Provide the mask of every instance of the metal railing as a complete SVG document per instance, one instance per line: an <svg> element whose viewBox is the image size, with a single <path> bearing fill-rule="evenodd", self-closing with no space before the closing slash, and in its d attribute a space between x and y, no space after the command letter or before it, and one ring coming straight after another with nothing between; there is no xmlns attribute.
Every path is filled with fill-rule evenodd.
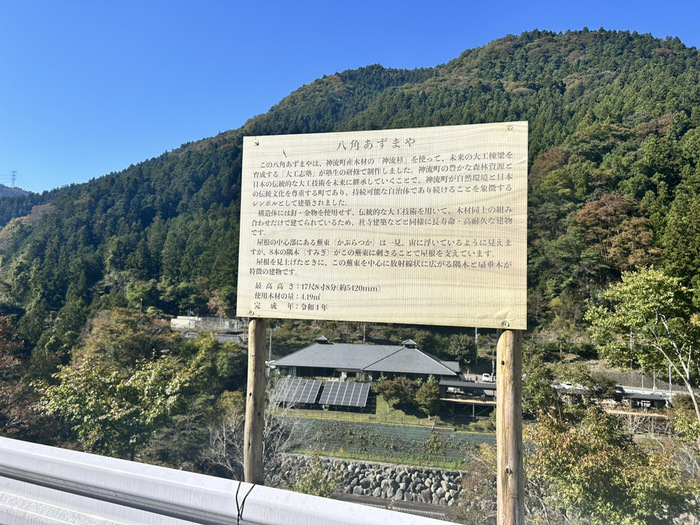
<svg viewBox="0 0 700 525"><path fill-rule="evenodd" d="M8 439L0 437L0 513L2 523L7 525L30 524L185 524L189 523L239 525L267 524L302 525L355 525L366 524L439 525L447 522L382 509L161 467Z"/></svg>

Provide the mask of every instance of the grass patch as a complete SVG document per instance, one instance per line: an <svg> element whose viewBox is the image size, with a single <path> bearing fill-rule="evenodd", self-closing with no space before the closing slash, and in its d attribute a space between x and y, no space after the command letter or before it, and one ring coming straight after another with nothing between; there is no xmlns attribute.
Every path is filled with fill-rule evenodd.
<svg viewBox="0 0 700 525"><path fill-rule="evenodd" d="M407 455L381 455L349 452L342 449L330 453L314 449L294 448L293 453L298 454L313 455L337 459L350 460L368 463L385 463L394 465L399 464L422 467L444 469L458 471L462 469L464 461L437 460L427 459L424 457L419 457Z"/></svg>
<svg viewBox="0 0 700 525"><path fill-rule="evenodd" d="M420 416L413 414L409 414L401 410L391 406L382 396L377 396L376 400L375 421L383 423L392 424L417 426L432 427L438 426L439 427L449 428L451 425L445 424L440 419L435 417L429 418L426 416Z"/></svg>
<svg viewBox="0 0 700 525"><path fill-rule="evenodd" d="M461 425L456 429L459 432L492 434L495 433L496 427L495 421L491 418L487 418L482 420L474 421Z"/></svg>
<svg viewBox="0 0 700 525"><path fill-rule="evenodd" d="M288 416L295 417L318 419L333 421L346 421L390 424L408 426L415 426L431 428L453 428L453 425L446 423L439 418L409 414L399 409L390 406L382 396L376 396L376 409L372 412L357 412L341 410L292 409L289 410Z"/></svg>
<svg viewBox="0 0 700 525"><path fill-rule="evenodd" d="M321 454L328 457L372 463L402 464L441 469L460 470L469 451L483 443L495 442L492 418L475 421L467 417L454 417L454 413L443 415L450 421L445 421L437 417L428 417L418 412L408 413L396 407L390 406L382 396L371 397L371 403L364 412L339 409L290 409L284 416L300 421L299 431L305 435L293 452L304 454Z"/></svg>

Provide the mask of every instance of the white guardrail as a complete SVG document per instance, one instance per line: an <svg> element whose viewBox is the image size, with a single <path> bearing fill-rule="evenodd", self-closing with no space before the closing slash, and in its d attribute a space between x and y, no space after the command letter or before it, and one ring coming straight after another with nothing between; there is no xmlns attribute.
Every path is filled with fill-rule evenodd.
<svg viewBox="0 0 700 525"><path fill-rule="evenodd" d="M40 445L0 437L0 521L3 525L76 524L86 525L105 524L208 524L353 525L357 524L446 525L444 521L361 505L140 463Z"/></svg>

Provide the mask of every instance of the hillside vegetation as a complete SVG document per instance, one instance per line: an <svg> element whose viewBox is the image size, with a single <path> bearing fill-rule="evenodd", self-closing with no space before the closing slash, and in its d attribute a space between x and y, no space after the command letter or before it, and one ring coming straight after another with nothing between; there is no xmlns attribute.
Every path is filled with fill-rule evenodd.
<svg viewBox="0 0 700 525"><path fill-rule="evenodd" d="M692 282L700 255L697 199L700 152L700 56L676 39L658 40L650 36L601 30L558 34L538 31L499 39L437 68L411 71L387 69L376 65L326 76L298 89L266 113L249 121L243 128L181 147L117 173L41 195L4 198L0 207L1 309L15 314L20 331L33 347L46 345L47 318L60 319L51 328L54 339L79 330L90 316L101 309L139 304L173 314L189 310L216 314L209 300L214 292L230 313L235 299L242 135L275 134L446 125L515 120L530 121L530 327L551 330L579 330L583 310L591 297L626 270L653 264ZM39 221L28 220L33 205L50 203L52 210Z"/></svg>
<svg viewBox="0 0 700 525"><path fill-rule="evenodd" d="M203 425L238 402L221 394L242 389L241 355L212 340L186 343L168 336L161 319L190 311L203 315L232 315L235 310L242 143L242 136L450 125L523 120L529 122L529 203L528 344L592 356L584 314L609 286L620 281L623 273L653 267L700 291L700 56L676 38L658 39L646 34L600 30L559 33L537 31L501 38L437 67L408 71L374 65L325 76L296 90L264 114L251 119L241 128L186 145L118 172L42 194L0 197L0 366L4 402L0 401L0 430L35 439L79 441L86 448L131 456L156 430L200 442ZM124 424L103 435L67 416L59 404L32 411L39 398L69 380L71 370L81 370L84 389L95 388L95 378L113 373L115 393L128 381L129 412L151 395L162 401L161 412L138 413L150 423L128 434L132 447L114 449L104 445L124 431ZM376 341L409 336L434 353L470 361L459 333L418 328L372 327ZM203 468L202 459L188 456L188 442L179 447L149 451L151 459ZM301 344L314 336L307 325L284 323L276 327L277 342ZM325 325L325 334L358 339L359 326ZM135 349L123 334L140 335L143 345ZM699 291L690 300L700 308Z"/></svg>

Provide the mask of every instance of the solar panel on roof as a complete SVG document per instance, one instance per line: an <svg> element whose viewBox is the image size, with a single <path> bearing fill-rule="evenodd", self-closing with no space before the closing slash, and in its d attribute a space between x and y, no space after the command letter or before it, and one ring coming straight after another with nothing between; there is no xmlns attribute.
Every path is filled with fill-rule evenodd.
<svg viewBox="0 0 700 525"><path fill-rule="evenodd" d="M279 379L273 394L273 399L278 402L306 404L311 404L315 402L321 387L321 380L301 379L288 377L284 377Z"/></svg>
<svg viewBox="0 0 700 525"><path fill-rule="evenodd" d="M346 406L362 408L366 406L370 388L370 383L347 383L335 381L328 381L325 386L318 404L327 405Z"/></svg>

